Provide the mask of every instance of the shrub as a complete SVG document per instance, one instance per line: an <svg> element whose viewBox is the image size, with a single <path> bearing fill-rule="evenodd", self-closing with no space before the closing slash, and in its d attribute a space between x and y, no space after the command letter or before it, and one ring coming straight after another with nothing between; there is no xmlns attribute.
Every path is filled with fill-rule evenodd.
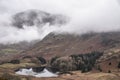
<svg viewBox="0 0 120 80"><path fill-rule="evenodd" d="M41 64L46 64L47 63L45 59L42 57L36 57L40 60Z"/></svg>
<svg viewBox="0 0 120 80"><path fill-rule="evenodd" d="M111 61L109 64L110 65L112 65Z"/></svg>
<svg viewBox="0 0 120 80"><path fill-rule="evenodd" d="M58 59L60 57L56 56L52 58L50 62L51 66L53 62L57 60L55 59Z"/></svg>
<svg viewBox="0 0 120 80"><path fill-rule="evenodd" d="M33 67L33 69L32 67L33 71L38 73L43 71L45 67Z"/></svg>
<svg viewBox="0 0 120 80"><path fill-rule="evenodd" d="M57 68L51 67L46 67L47 69L48 70L53 73L54 73L61 71Z"/></svg>
<svg viewBox="0 0 120 80"><path fill-rule="evenodd" d="M102 71L102 70L100 66L101 65L98 65L98 69L101 73Z"/></svg>
<svg viewBox="0 0 120 80"><path fill-rule="evenodd" d="M108 73L111 73L111 70L109 70Z"/></svg>
<svg viewBox="0 0 120 80"><path fill-rule="evenodd" d="M12 60L8 63L16 64L20 64L20 61L18 60Z"/></svg>
<svg viewBox="0 0 120 80"><path fill-rule="evenodd" d="M120 68L120 61L118 64L118 68Z"/></svg>

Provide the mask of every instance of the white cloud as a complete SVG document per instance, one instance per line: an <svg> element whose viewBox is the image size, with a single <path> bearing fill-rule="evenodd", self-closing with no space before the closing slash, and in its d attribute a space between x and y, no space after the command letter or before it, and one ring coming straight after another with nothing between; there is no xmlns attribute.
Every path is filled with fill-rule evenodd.
<svg viewBox="0 0 120 80"><path fill-rule="evenodd" d="M64 31L75 32L80 33L90 31L104 31L119 30L120 28L120 7L119 0L0 0L0 35L1 39L0 42L16 42L24 40L30 41L35 39L39 39L41 38L50 32L54 30L60 30ZM52 13L59 13L64 14L70 17L71 18L71 22L67 25L60 28L54 27L48 27L48 25L41 29L39 29L35 27L30 28L26 28L22 30L17 29L12 27L12 28L7 26L10 26L5 23L10 23L10 21L9 17L17 12L20 12L28 9L37 9Z"/></svg>

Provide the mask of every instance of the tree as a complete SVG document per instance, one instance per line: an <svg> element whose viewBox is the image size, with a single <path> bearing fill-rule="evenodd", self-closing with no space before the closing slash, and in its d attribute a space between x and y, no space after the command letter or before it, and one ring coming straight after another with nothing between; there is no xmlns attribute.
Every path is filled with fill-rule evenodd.
<svg viewBox="0 0 120 80"><path fill-rule="evenodd" d="M102 70L100 66L101 65L98 65L98 69L101 73L102 71Z"/></svg>
<svg viewBox="0 0 120 80"><path fill-rule="evenodd" d="M87 72L85 70L85 66L83 64L82 67L81 71L82 73Z"/></svg>
<svg viewBox="0 0 120 80"><path fill-rule="evenodd" d="M50 62L51 66L52 64L52 63L58 59L60 57L56 56L52 58Z"/></svg>
<svg viewBox="0 0 120 80"><path fill-rule="evenodd" d="M120 68L120 61L118 64L118 68Z"/></svg>

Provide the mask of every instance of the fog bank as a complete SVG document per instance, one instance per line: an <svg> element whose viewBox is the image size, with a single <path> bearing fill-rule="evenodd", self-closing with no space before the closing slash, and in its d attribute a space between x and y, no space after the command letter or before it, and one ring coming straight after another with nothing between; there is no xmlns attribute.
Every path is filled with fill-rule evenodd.
<svg viewBox="0 0 120 80"><path fill-rule="evenodd" d="M41 39L48 34L53 31L59 32L67 32L81 34L90 31L100 32L105 31L103 32L110 31L116 31L120 30L120 1L118 0L0 0L0 43L15 43L21 41L33 41L31 40ZM53 26L55 25L50 26L47 22L42 28L40 28L37 26L30 26L32 27L24 26L23 30L10 25L11 24L12 16L17 13L28 10L31 10L29 9L34 9L44 11L53 14L61 14L69 17L70 21L65 25L57 26L58 25Z"/></svg>

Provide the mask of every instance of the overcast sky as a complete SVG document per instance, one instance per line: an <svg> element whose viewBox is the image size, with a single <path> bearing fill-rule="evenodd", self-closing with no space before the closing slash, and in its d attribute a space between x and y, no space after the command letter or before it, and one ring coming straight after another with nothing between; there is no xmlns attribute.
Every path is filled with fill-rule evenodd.
<svg viewBox="0 0 120 80"><path fill-rule="evenodd" d="M64 31L75 32L80 34L84 32L91 31L104 31L119 30L120 28L120 0L0 0L0 43L13 42L17 42L22 41L24 40L29 41L42 38L47 34L52 31L57 30ZM19 29L9 26L10 21L10 17L14 14L18 12L24 11L29 9L36 9L44 11L51 13L56 13L63 14L69 17L70 17L70 23L65 26L60 27L62 28L57 28L56 26L52 27L52 28L47 25L43 28L41 29L39 29L36 27L35 26L31 28L26 27L25 29Z"/></svg>

